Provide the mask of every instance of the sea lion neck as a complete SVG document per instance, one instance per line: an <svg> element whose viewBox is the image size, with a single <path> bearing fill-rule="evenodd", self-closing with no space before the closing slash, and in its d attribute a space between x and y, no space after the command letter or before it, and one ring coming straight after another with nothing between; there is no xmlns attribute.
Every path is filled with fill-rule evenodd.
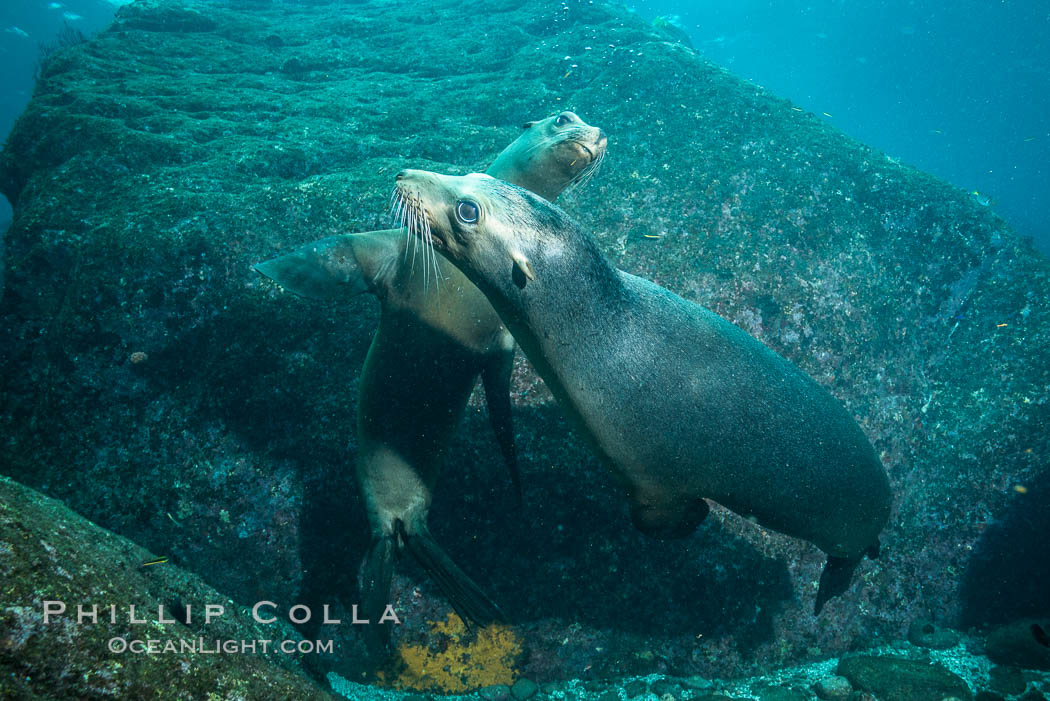
<svg viewBox="0 0 1050 701"><path fill-rule="evenodd" d="M602 254L593 238L574 226L558 231L557 241L537 240L523 250L531 263L536 279L527 280L515 274L486 275L485 279L475 281L484 290L495 292L498 302L490 294L490 300L501 314L507 312L515 317L525 319L536 314L548 315L553 314L582 321L593 316L616 313L625 303L625 291L620 273Z"/></svg>
<svg viewBox="0 0 1050 701"><path fill-rule="evenodd" d="M532 192L549 201L554 201L568 185L569 179L560 180L552 176L547 172L534 172L534 168L523 168L519 159L515 158L509 148L502 152L485 172L489 175L497 179L511 182Z"/></svg>

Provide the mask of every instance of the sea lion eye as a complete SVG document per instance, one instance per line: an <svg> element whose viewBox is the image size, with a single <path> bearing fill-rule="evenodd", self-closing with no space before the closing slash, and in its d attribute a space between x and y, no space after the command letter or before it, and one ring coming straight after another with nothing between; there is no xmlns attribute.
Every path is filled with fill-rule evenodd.
<svg viewBox="0 0 1050 701"><path fill-rule="evenodd" d="M566 113L561 113L557 118L555 122L555 126L564 126L571 122L571 117Z"/></svg>
<svg viewBox="0 0 1050 701"><path fill-rule="evenodd" d="M458 219L462 222L468 224L473 224L478 221L479 213L479 208L477 204L468 200L462 200L457 203L456 208L456 214Z"/></svg>

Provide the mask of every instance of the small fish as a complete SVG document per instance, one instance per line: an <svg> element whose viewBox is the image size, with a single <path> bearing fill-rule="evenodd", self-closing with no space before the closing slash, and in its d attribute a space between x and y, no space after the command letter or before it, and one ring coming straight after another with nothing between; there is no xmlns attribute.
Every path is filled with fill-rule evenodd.
<svg viewBox="0 0 1050 701"><path fill-rule="evenodd" d="M988 196L975 190L969 194L974 202L983 207L988 207L993 204L993 200Z"/></svg>
<svg viewBox="0 0 1050 701"><path fill-rule="evenodd" d="M1012 490L1019 494L1025 494L1028 492L1028 488L1026 486L1018 484L1013 486Z"/></svg>
<svg viewBox="0 0 1050 701"><path fill-rule="evenodd" d="M1044 629L1038 624L1032 624L1030 628L1032 634L1037 643L1045 647L1050 647L1050 637Z"/></svg>
<svg viewBox="0 0 1050 701"><path fill-rule="evenodd" d="M644 234L643 236L646 238L653 239L657 239L662 238L662 233L661 235L651 234Z"/></svg>
<svg viewBox="0 0 1050 701"><path fill-rule="evenodd" d="M834 116L826 112L823 112L822 114L827 117L831 118Z"/></svg>
<svg viewBox="0 0 1050 701"><path fill-rule="evenodd" d="M168 556L164 556L155 559L144 562L141 565L141 567L145 567L162 564L166 564L168 561Z"/></svg>
<svg viewBox="0 0 1050 701"><path fill-rule="evenodd" d="M57 2L52 2L47 6L51 9L60 9L65 6L61 3Z"/></svg>
<svg viewBox="0 0 1050 701"><path fill-rule="evenodd" d="M62 13L64 18L69 21L74 21L82 19L81 15L71 12L67 12Z"/></svg>
<svg viewBox="0 0 1050 701"><path fill-rule="evenodd" d="M1001 328L1006 327L1009 325L1006 323L1001 323L996 325L996 328Z"/></svg>
<svg viewBox="0 0 1050 701"><path fill-rule="evenodd" d="M27 32L16 26L11 26L3 30L7 33L11 33L26 39L30 36Z"/></svg>

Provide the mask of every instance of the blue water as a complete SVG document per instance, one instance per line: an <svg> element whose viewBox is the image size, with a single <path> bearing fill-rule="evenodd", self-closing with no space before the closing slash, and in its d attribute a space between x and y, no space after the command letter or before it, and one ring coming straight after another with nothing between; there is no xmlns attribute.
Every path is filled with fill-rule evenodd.
<svg viewBox="0 0 1050 701"><path fill-rule="evenodd" d="M33 77L41 45L53 43L65 25L89 35L107 26L119 5L126 4L128 0L0 0L0 63L3 67L0 77L0 139L6 139L15 121L28 102L33 90ZM5 198L0 197L0 232L5 231L10 221L11 209Z"/></svg>
<svg viewBox="0 0 1050 701"><path fill-rule="evenodd" d="M1050 252L1050 27L1050 3L1033 1L956 0L936 2L892 0L876 3L850 3L839 0L776 2L748 0L694 2L690 0L634 0L632 7L645 16L677 15L698 50L710 59L821 115L845 132L923 170L929 171L968 191L976 191L1021 234L1032 238L1045 251ZM120 0L55 0L63 6L51 8L52 0L4 0L0 5L0 63L9 68L0 79L0 136L5 137L32 92L32 77L39 44L50 42L65 23L88 34L107 24ZM5 229L11 213L8 204L0 198L0 230Z"/></svg>

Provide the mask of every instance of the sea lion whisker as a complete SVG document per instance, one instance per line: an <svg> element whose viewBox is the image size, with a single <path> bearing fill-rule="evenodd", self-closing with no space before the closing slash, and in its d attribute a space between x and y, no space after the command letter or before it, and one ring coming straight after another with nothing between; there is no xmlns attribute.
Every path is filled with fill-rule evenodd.
<svg viewBox="0 0 1050 701"><path fill-rule="evenodd" d="M437 254L434 245L434 238L429 220L429 218L424 216L424 224L427 238L430 244L432 258L434 269L435 289L440 290L440 268L437 262ZM439 294L438 299L439 305L441 299Z"/></svg>

